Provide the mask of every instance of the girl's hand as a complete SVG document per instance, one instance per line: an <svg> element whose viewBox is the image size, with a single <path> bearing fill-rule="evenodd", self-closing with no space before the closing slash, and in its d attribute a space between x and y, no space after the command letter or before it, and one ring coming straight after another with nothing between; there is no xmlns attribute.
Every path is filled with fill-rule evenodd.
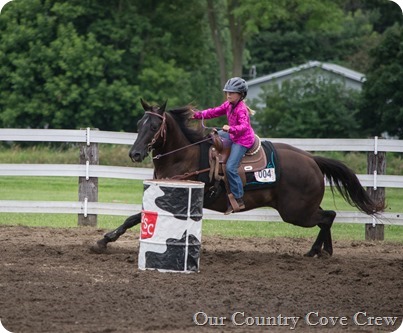
<svg viewBox="0 0 403 333"><path fill-rule="evenodd" d="M194 117L195 113L196 113L199 111L192 109L190 110L192 113L192 114L190 118L191 119L197 119Z"/></svg>
<svg viewBox="0 0 403 333"><path fill-rule="evenodd" d="M230 126L228 125L223 125L222 129L224 130L222 131L229 132Z"/></svg>

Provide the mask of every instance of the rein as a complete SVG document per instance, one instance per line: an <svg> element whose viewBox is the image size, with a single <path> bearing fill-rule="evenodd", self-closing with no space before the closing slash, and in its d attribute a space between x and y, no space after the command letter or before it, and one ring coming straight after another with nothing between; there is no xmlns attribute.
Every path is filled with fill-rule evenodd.
<svg viewBox="0 0 403 333"><path fill-rule="evenodd" d="M168 152L164 154L159 154L152 158L155 159L160 159L160 158L174 153L188 148L192 146L197 145L204 142L211 140L211 138L207 138L199 141L185 146Z"/></svg>
<svg viewBox="0 0 403 333"><path fill-rule="evenodd" d="M151 142L148 144L149 150L151 150L153 146L160 136L164 139L163 143L163 147L165 145L166 141L166 117L165 112L162 117L160 114L149 111L144 112L151 115L154 115L159 117L163 120L161 125L159 129L155 134ZM160 158L177 152L190 147L207 141L211 139L210 138L206 138L204 139L199 141L185 146L168 152L164 154L159 154L152 158L154 159L160 159Z"/></svg>
<svg viewBox="0 0 403 333"><path fill-rule="evenodd" d="M160 137L164 139L163 146L165 145L166 141L166 134L167 130L166 125L166 115L164 112L163 116L157 113L149 111L145 111L146 114L158 116L162 119L162 123L159 129L155 134L151 141L148 145L149 151L153 148L152 147L159 138ZM169 155L198 144L211 140L209 137L194 143L185 146L168 152L164 154L159 154L152 158L157 160L163 157ZM202 173L210 171L210 167L205 169L199 170L190 173L186 173L182 175L177 175L171 178L174 179L183 180Z"/></svg>

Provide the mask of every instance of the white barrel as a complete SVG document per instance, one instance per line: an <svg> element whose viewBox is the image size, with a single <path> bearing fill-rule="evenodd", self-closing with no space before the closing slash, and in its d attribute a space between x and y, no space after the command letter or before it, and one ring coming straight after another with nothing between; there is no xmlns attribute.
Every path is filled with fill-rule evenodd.
<svg viewBox="0 0 403 333"><path fill-rule="evenodd" d="M141 217L140 246L138 263L139 269L155 269L160 271L181 272L198 272L200 261L203 205L204 191L204 183L191 181L167 180L144 180L143 207Z"/></svg>

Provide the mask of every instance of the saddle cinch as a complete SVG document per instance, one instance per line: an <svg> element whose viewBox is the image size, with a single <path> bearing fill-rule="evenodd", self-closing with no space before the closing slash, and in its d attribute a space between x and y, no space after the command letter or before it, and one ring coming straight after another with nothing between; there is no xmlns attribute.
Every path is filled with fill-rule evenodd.
<svg viewBox="0 0 403 333"><path fill-rule="evenodd" d="M231 146L227 144L226 140L220 137L216 131L211 136L213 143L209 150L210 181L215 180L217 181L224 180L225 184L228 192L228 186L225 175L226 163L231 151ZM259 171L266 168L267 164L267 158L265 153L261 146L261 140L256 134L254 144L246 153L242 159L239 167L238 168L238 173L242 180L244 187L246 183L246 172L252 172Z"/></svg>

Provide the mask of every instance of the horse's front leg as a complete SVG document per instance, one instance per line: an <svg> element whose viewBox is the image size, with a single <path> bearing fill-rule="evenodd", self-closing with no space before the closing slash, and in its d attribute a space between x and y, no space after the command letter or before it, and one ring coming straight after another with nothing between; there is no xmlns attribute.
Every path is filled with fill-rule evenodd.
<svg viewBox="0 0 403 333"><path fill-rule="evenodd" d="M133 227L141 222L141 213L138 213L127 218L123 224L116 229L112 231L105 234L103 238L97 241L95 245L94 245L90 248L92 252L99 253L103 253L107 250L107 243L116 241L120 236L124 234L127 230L128 229Z"/></svg>

